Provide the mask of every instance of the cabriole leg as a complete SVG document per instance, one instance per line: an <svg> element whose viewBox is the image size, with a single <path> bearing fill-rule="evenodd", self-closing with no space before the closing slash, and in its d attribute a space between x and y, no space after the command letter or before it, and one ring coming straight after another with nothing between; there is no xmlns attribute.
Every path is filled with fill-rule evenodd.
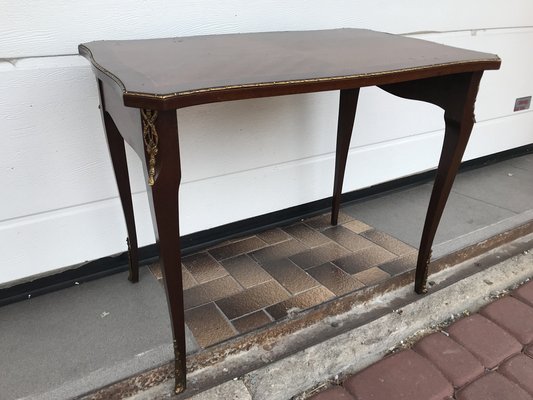
<svg viewBox="0 0 533 400"><path fill-rule="evenodd" d="M421 80L381 86L384 90L401 97L425 101L435 104L444 109L445 135L436 177L424 225L418 256L415 281L415 290L418 294L427 292L427 284L428 270L431 258L431 249L438 226L469 139L474 123L474 105L481 78L483 72L473 72L426 79Z"/></svg>
<svg viewBox="0 0 533 400"><path fill-rule="evenodd" d="M132 199L125 148L125 142L110 114L105 109L102 83L98 80L100 93L102 112L102 116L104 123L105 131L118 189L121 203L126 224L128 236L126 240L128 249L129 267L129 280L134 283L139 281L139 268L138 247Z"/></svg>
<svg viewBox="0 0 533 400"><path fill-rule="evenodd" d="M176 110L162 111L141 110L146 154L146 164L145 173L148 185L149 202L151 207L156 239L159 246L161 268L171 321L175 358L175 392L180 393L186 389L186 359L183 293L181 269L181 258L179 236L179 221L178 194L181 177Z"/></svg>

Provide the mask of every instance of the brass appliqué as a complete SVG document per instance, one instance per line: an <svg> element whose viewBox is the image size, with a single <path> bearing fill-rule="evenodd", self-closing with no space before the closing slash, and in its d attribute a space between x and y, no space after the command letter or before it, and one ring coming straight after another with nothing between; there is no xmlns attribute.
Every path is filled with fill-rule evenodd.
<svg viewBox="0 0 533 400"><path fill-rule="evenodd" d="M132 249L129 237L127 237L126 240L127 246L127 250L129 270L129 275L128 279L131 280L133 279L133 273L134 269L132 261L132 257L131 255Z"/></svg>
<svg viewBox="0 0 533 400"><path fill-rule="evenodd" d="M158 141L159 139L155 124L158 115L157 111L146 109L141 109L141 113L143 130L143 135L146 151L149 157L148 176L148 185L153 186L155 182L155 176L156 156L158 152Z"/></svg>
<svg viewBox="0 0 533 400"><path fill-rule="evenodd" d="M175 361L175 394L181 393L185 390L186 386L186 381L184 372L182 368L182 355L178 349L178 345L175 339L173 342L174 347Z"/></svg>
<svg viewBox="0 0 533 400"><path fill-rule="evenodd" d="M422 293L427 293L428 291L427 287L427 283L429 267L431 261L432 255L432 249L431 249L426 260L425 261L426 267L424 271L423 282L423 286Z"/></svg>

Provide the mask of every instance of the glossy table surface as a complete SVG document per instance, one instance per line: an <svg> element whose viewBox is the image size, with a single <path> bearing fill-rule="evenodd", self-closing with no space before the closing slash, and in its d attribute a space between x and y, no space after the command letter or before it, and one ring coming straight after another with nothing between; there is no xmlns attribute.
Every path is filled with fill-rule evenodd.
<svg viewBox="0 0 533 400"><path fill-rule="evenodd" d="M227 93L249 89L268 89L283 86L286 94L301 92L306 85L313 84L313 91L339 89L339 85L364 86L392 83L408 79L416 73L418 77L439 75L443 73L472 71L498 68L500 61L496 55L451 47L422 40L362 29L337 29L333 30L256 33L119 41L98 41L79 45L80 53L89 58L98 71L118 85L123 92L125 105L138 106L140 99L158 99L160 105L172 103L169 108L227 100Z"/></svg>

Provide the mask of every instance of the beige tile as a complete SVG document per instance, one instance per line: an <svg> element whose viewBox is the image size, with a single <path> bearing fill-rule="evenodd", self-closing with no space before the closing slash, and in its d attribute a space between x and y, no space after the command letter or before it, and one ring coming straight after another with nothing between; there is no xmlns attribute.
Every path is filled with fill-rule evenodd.
<svg viewBox="0 0 533 400"><path fill-rule="evenodd" d="M321 231L332 227L331 222L331 212L314 217L304 220L304 223L314 229ZM342 212L339 212L338 219L338 224L344 224L352 220L352 217Z"/></svg>
<svg viewBox="0 0 533 400"><path fill-rule="evenodd" d="M354 291L365 286L364 284L331 263L326 263L319 266L308 269L307 272L314 278L333 293L338 296Z"/></svg>
<svg viewBox="0 0 533 400"><path fill-rule="evenodd" d="M261 310L245 316L231 321L234 326L240 333L245 333L257 329L270 323L273 320L262 310Z"/></svg>
<svg viewBox="0 0 533 400"><path fill-rule="evenodd" d="M184 297L184 305L185 309L188 309L226 297L239 293L242 289L240 285L230 276L226 276L221 278L207 282L203 284L197 285L184 291L183 295Z"/></svg>
<svg viewBox="0 0 533 400"><path fill-rule="evenodd" d="M304 269L310 268L342 257L351 253L344 248L333 242L330 242L324 245L307 250L289 257L291 261L292 261L300 267Z"/></svg>
<svg viewBox="0 0 533 400"><path fill-rule="evenodd" d="M285 258L298 253L306 250L308 247L304 245L300 242L294 239L289 240L255 251L249 255L261 264L268 263Z"/></svg>
<svg viewBox="0 0 533 400"><path fill-rule="evenodd" d="M198 285L198 282L197 282L189 271L182 267L182 276L183 290L186 290Z"/></svg>
<svg viewBox="0 0 533 400"><path fill-rule="evenodd" d="M199 283L204 283L227 275L228 273L215 259L205 252L192 254L182 258L182 263L195 279Z"/></svg>
<svg viewBox="0 0 533 400"><path fill-rule="evenodd" d="M190 329L199 345L204 348L232 337L236 334L231 325L219 310L213 303L210 303L185 312L185 321Z"/></svg>
<svg viewBox="0 0 533 400"><path fill-rule="evenodd" d="M230 319L234 319L264 308L287 299L289 296L288 292L277 282L273 280L268 282L255 286L242 292L229 297L224 298L216 302L219 307L226 316Z"/></svg>
<svg viewBox="0 0 533 400"><path fill-rule="evenodd" d="M283 286L290 292L294 294L307 290L318 285L316 281L299 267L293 263L288 259L286 258L275 262L264 265L265 270Z"/></svg>
<svg viewBox="0 0 533 400"><path fill-rule="evenodd" d="M372 229L364 232L361 235L389 251L397 255L403 255L411 253L418 251L411 246L383 232L376 230Z"/></svg>
<svg viewBox="0 0 533 400"><path fill-rule="evenodd" d="M281 229L279 228L274 228L276 229L271 229L257 234L257 238L258 237L265 242L269 244L274 244L287 240L291 238L288 234Z"/></svg>
<svg viewBox="0 0 533 400"><path fill-rule="evenodd" d="M373 245L373 243L367 239L342 226L336 226L329 229L324 230L322 233L340 245L353 252L358 251L365 248Z"/></svg>
<svg viewBox="0 0 533 400"><path fill-rule="evenodd" d="M330 240L317 231L311 228L303 223L299 223L283 228L285 232L286 232L292 236L305 244L310 247L314 247L322 245L328 243Z"/></svg>
<svg viewBox="0 0 533 400"><path fill-rule="evenodd" d="M233 242L225 245L210 249L209 252L216 260L221 260L233 257L259 249L265 247L267 244L256 236L253 236L246 239Z"/></svg>
<svg viewBox="0 0 533 400"><path fill-rule="evenodd" d="M396 255L376 245L372 245L372 246L333 261L333 263L348 273L352 275L396 258Z"/></svg>
<svg viewBox="0 0 533 400"><path fill-rule="evenodd" d="M390 275L386 272L382 270L378 267L373 267L353 275L352 276L356 279L364 284L364 285L369 286L376 284L390 278Z"/></svg>
<svg viewBox="0 0 533 400"><path fill-rule="evenodd" d="M416 265L418 253L414 252L395 259L389 262L384 263L378 267L393 276L416 268Z"/></svg>
<svg viewBox="0 0 533 400"><path fill-rule="evenodd" d="M317 305L326 301L334 297L334 294L326 288L320 286L301 293L265 309L271 316L278 320L286 316L290 312L299 312Z"/></svg>
<svg viewBox="0 0 533 400"><path fill-rule="evenodd" d="M182 266L182 279L183 289L185 290L198 285L198 283L186 268ZM157 280L162 281L162 273L161 268L159 262L156 262L149 266L150 270Z"/></svg>
<svg viewBox="0 0 533 400"><path fill-rule="evenodd" d="M239 256L221 261L221 263L224 267L245 289L265 282L273 278L256 262L250 257L245 254Z"/></svg>
<svg viewBox="0 0 533 400"><path fill-rule="evenodd" d="M161 269L160 264L159 262L155 262L149 266L149 268L151 272L157 280L161 280L162 278L162 273Z"/></svg>
<svg viewBox="0 0 533 400"><path fill-rule="evenodd" d="M373 228L371 226L366 224L363 222L357 220L353 220L343 224L344 227L358 234Z"/></svg>

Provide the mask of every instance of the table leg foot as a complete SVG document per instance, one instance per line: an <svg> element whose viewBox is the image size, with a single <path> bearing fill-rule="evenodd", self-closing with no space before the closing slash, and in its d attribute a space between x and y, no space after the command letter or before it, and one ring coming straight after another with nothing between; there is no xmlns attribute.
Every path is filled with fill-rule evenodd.
<svg viewBox="0 0 533 400"><path fill-rule="evenodd" d="M176 381L174 392L176 395L181 393L185 391L186 387L185 388L185 384L177 382Z"/></svg>
<svg viewBox="0 0 533 400"><path fill-rule="evenodd" d="M128 263L129 269L128 280L136 284L139 280L139 265L138 252L137 246L133 247L129 238L129 236L126 240L128 251Z"/></svg>
<svg viewBox="0 0 533 400"><path fill-rule="evenodd" d="M186 388L186 371L183 370L184 360L182 360L182 357L186 357L186 355L181 353L179 347L176 340L174 340L175 367L175 384L174 393L177 394L182 393Z"/></svg>
<svg viewBox="0 0 533 400"><path fill-rule="evenodd" d="M415 292L419 294L424 294L428 292L427 284L429 265L431 260L432 252L430 248L429 253L427 251L419 252L419 257L418 257L416 273L415 282Z"/></svg>

